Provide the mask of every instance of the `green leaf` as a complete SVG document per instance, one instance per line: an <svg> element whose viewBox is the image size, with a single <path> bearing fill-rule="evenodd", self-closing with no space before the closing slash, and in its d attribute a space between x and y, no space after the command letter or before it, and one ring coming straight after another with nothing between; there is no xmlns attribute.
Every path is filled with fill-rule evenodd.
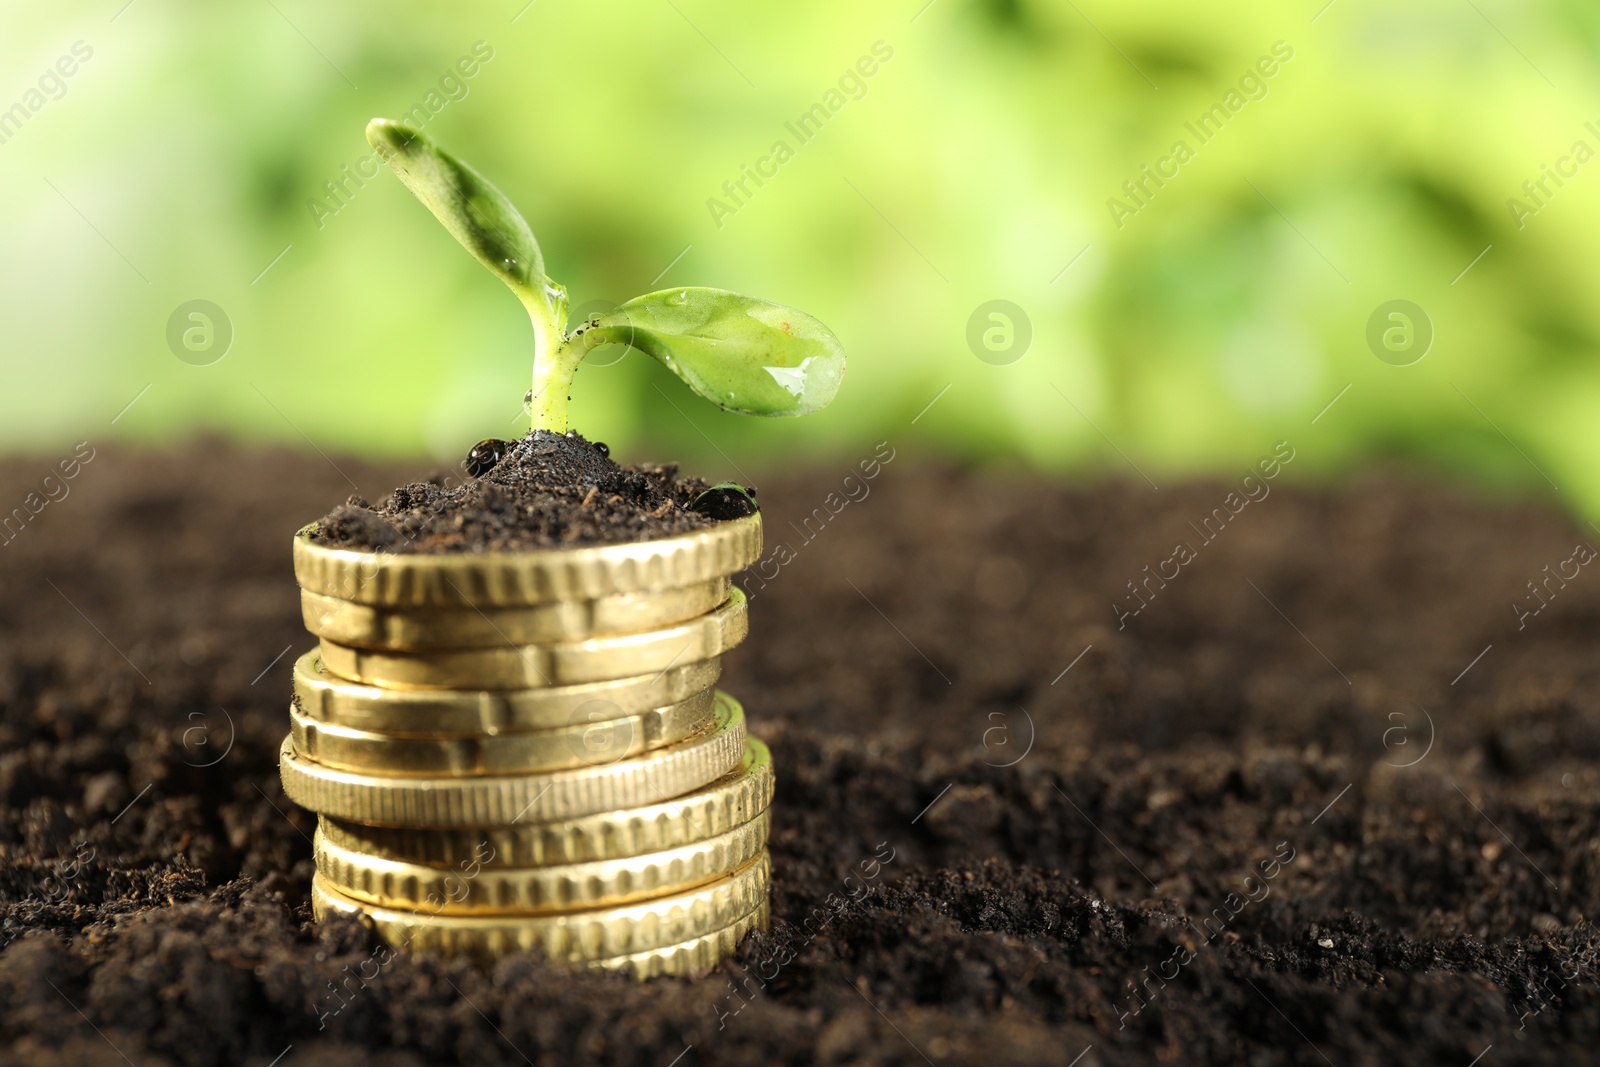
<svg viewBox="0 0 1600 1067"><path fill-rule="evenodd" d="M565 293L546 278L541 251L528 224L509 199L470 166L438 147L414 128L380 117L367 124L367 140L407 187L441 221L459 243L502 279L534 314L542 317L559 331L565 310Z"/></svg>
<svg viewBox="0 0 1600 1067"><path fill-rule="evenodd" d="M815 317L788 307L718 289L678 288L640 296L597 318L600 335L589 343L627 343L663 363L701 396L727 410L745 414L780 416L808 414L825 406L837 393L845 368L845 354L837 337Z"/></svg>

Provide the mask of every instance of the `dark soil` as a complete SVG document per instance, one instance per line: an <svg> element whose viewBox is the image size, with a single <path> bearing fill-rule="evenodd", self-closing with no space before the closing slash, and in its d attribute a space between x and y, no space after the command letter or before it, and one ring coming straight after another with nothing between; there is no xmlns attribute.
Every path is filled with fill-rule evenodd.
<svg viewBox="0 0 1600 1067"><path fill-rule="evenodd" d="M678 479L676 466L618 466L604 444L592 444L573 430L561 435L539 429L514 442L487 441L472 450L458 475L438 473L426 481L401 485L375 506L356 494L319 521L311 536L316 543L352 549L384 549L398 553L473 553L643 541L711 526L711 518L688 508L707 487L700 479Z"/></svg>
<svg viewBox="0 0 1600 1067"><path fill-rule="evenodd" d="M313 817L283 799L275 766L294 655L306 646L288 554L290 533L331 499L395 484L394 472L283 454L239 454L212 443L167 456L101 452L0 556L0 1062L31 1064L680 1064L730 1063L1395 1064L1479 1064L1588 1062L1600 1040L1600 935L1588 918L1600 908L1600 579L1573 548L1600 538L1544 504L1479 501L1412 479L1378 476L1341 490L1274 489L1241 512L1120 631L1111 602L1226 497L1228 485L1063 487L1030 478L958 472L899 459L845 506L840 468L762 481L769 546L787 549L752 582L752 634L724 675L776 756L774 929L711 979L644 984L513 957L486 971L419 957L377 966L360 926L307 923ZM0 465L0 503L24 500L53 459Z"/></svg>

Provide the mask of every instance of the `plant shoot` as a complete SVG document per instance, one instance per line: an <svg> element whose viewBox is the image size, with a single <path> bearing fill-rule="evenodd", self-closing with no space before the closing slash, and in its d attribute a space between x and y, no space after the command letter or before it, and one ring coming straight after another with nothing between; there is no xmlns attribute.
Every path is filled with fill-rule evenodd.
<svg viewBox="0 0 1600 1067"><path fill-rule="evenodd" d="M803 415L822 408L835 396L845 369L845 354L836 336L816 318L791 308L720 289L681 287L646 294L580 323L567 324L567 291L547 276L540 248L528 224L512 203L479 173L408 126L376 118L367 127L367 139L407 187L466 249L513 290L528 311L534 328L534 357L529 409L534 429L567 430L570 385L587 352L603 344L622 343L657 359L700 396L729 411L764 416Z"/></svg>

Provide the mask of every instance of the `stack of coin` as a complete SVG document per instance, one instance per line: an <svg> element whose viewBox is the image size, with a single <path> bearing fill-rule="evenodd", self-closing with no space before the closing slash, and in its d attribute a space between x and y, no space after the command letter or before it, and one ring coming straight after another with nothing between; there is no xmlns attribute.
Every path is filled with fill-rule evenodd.
<svg viewBox="0 0 1600 1067"><path fill-rule="evenodd" d="M314 914L359 914L391 945L486 960L520 949L645 977L706 969L731 953L745 933L767 925L769 865L766 849L774 776L767 747L746 733L742 706L716 687L722 655L746 634L745 597L728 579L760 555L759 514L686 535L634 544L513 553L445 554L362 552L317 545L303 528L293 542L305 622L320 644L295 664L291 728L279 758L288 797L318 814Z"/></svg>

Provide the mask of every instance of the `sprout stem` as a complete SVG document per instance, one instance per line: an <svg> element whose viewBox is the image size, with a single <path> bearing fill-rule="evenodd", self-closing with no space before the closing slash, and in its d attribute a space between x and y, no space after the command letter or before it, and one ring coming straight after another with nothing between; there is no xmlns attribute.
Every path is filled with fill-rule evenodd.
<svg viewBox="0 0 1600 1067"><path fill-rule="evenodd" d="M579 323L570 335L565 337L536 311L529 311L537 334L530 411L533 429L545 429L559 433L567 430L570 387L577 370L590 350L606 343L629 343L632 331L594 327L590 322Z"/></svg>
<svg viewBox="0 0 1600 1067"><path fill-rule="evenodd" d="M559 329L536 308L530 307L530 315L535 331L535 352L533 365L531 398L529 408L533 429L543 429L562 434L567 428L571 382L586 351L582 346L574 346L561 336Z"/></svg>

